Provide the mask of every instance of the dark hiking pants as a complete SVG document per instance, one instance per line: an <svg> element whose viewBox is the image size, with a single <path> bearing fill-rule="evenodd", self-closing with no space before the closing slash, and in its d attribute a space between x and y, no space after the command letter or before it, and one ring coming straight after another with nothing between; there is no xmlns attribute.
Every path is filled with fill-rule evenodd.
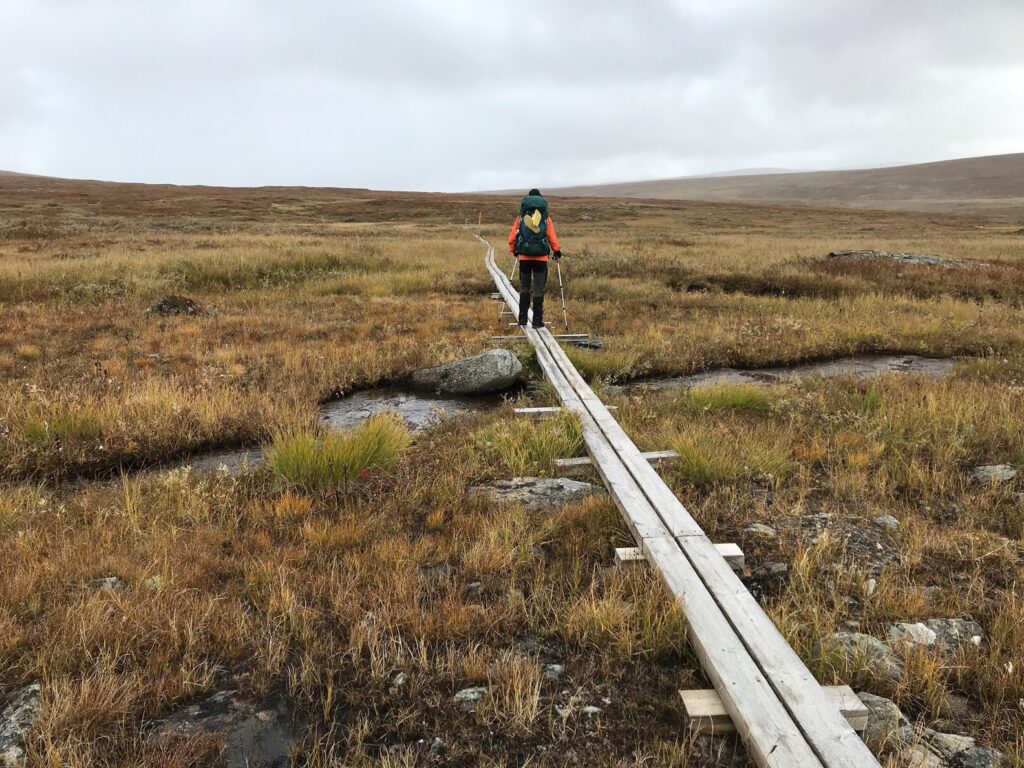
<svg viewBox="0 0 1024 768"><path fill-rule="evenodd" d="M519 263L520 283L520 294L531 294L535 298L543 298L548 272L548 263L544 261L533 261L520 259Z"/></svg>

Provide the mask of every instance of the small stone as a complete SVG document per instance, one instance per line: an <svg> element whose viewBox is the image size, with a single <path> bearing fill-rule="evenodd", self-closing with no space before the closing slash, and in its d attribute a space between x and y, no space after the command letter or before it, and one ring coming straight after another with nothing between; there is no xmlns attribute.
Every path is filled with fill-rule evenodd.
<svg viewBox="0 0 1024 768"><path fill-rule="evenodd" d="M747 526L744 530L744 534L753 539L766 542L777 540L777 533L775 529L767 525L760 523L754 523Z"/></svg>
<svg viewBox="0 0 1024 768"><path fill-rule="evenodd" d="M898 623L889 627L886 634L888 641L893 644L904 644L924 646L934 646L937 636L935 632L922 623Z"/></svg>
<svg viewBox="0 0 1024 768"><path fill-rule="evenodd" d="M92 580L88 582L87 586L94 589L108 589L112 591L123 591L127 585L119 578L115 576L109 576Z"/></svg>
<svg viewBox="0 0 1024 768"><path fill-rule="evenodd" d="M398 693L406 684L408 680L408 675L404 672L399 672L393 679L389 689L392 694Z"/></svg>
<svg viewBox="0 0 1024 768"><path fill-rule="evenodd" d="M979 483L990 485L996 485L1009 482L1016 478L1018 473L1016 469L1009 465L1003 464L1001 465L988 465L975 467L971 472L972 477Z"/></svg>
<svg viewBox="0 0 1024 768"><path fill-rule="evenodd" d="M430 753L436 755L442 755L447 752L447 745L445 741L439 737L436 737L432 742L429 749Z"/></svg>
<svg viewBox="0 0 1024 768"><path fill-rule="evenodd" d="M194 316L202 313L200 305L193 300L186 297L172 295L162 298L146 311L163 316L180 315Z"/></svg>
<svg viewBox="0 0 1024 768"><path fill-rule="evenodd" d="M891 533L895 533L899 528L901 524L898 518L891 515L885 514L874 518L873 523L878 527Z"/></svg>
<svg viewBox="0 0 1024 768"><path fill-rule="evenodd" d="M764 564L763 569L766 576L773 578L779 578L785 575L788 571L788 567L785 563L777 562L769 562Z"/></svg>
<svg viewBox="0 0 1024 768"><path fill-rule="evenodd" d="M592 705L584 706L581 711L583 715L589 716L593 716L602 713L602 708Z"/></svg>
<svg viewBox="0 0 1024 768"><path fill-rule="evenodd" d="M565 667L563 664L555 663L544 664L542 671L544 677L553 680L557 680L561 678L565 671Z"/></svg>
<svg viewBox="0 0 1024 768"><path fill-rule="evenodd" d="M29 733L34 725L40 710L40 694L41 686L39 682L35 682L14 691L9 697L0 713L0 766L19 768L24 764L25 757L24 748Z"/></svg>
<svg viewBox="0 0 1024 768"><path fill-rule="evenodd" d="M457 692L454 697L455 701L462 704L467 709L473 709L478 701L487 695L490 690L486 687L479 686L463 689Z"/></svg>
<svg viewBox="0 0 1024 768"><path fill-rule="evenodd" d="M465 594L470 595L476 595L480 594L483 590L483 586L482 582L476 581L477 582L472 582L466 585L464 589Z"/></svg>

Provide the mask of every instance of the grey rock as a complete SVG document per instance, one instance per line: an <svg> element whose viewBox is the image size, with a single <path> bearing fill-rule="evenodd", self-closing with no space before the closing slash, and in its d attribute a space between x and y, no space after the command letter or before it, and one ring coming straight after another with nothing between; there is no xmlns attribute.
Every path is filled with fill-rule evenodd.
<svg viewBox="0 0 1024 768"><path fill-rule="evenodd" d="M510 504L522 504L525 508L533 510L556 504L564 504L580 500L600 490L596 485L564 478L519 477L495 482L489 485L474 488L472 492L485 495L495 502Z"/></svg>
<svg viewBox="0 0 1024 768"><path fill-rule="evenodd" d="M911 645L932 646L936 643L937 633L922 623L898 623L889 627L886 634L888 641L892 644L904 644Z"/></svg>
<svg viewBox="0 0 1024 768"><path fill-rule="evenodd" d="M476 581L470 583L466 585L464 589L464 593L468 595L476 595L480 594L483 590L483 586L482 582Z"/></svg>
<svg viewBox="0 0 1024 768"><path fill-rule="evenodd" d="M1003 762L1003 754L979 744L975 739L965 736L937 732L926 728L916 743L911 746L907 756L907 764L912 768L998 768Z"/></svg>
<svg viewBox="0 0 1024 768"><path fill-rule="evenodd" d="M478 701L488 695L489 691L488 687L478 686L463 689L457 692L454 697L455 701L462 704L467 709L473 709Z"/></svg>
<svg viewBox="0 0 1024 768"><path fill-rule="evenodd" d="M572 341L573 345L580 348L598 350L603 349L603 342L599 339L577 339Z"/></svg>
<svg viewBox="0 0 1024 768"><path fill-rule="evenodd" d="M932 618L922 622L924 626L936 634L936 645L942 649L951 651L968 644L980 645L984 638L984 633L982 628L977 622L960 618Z"/></svg>
<svg viewBox="0 0 1024 768"><path fill-rule="evenodd" d="M408 675L404 672L399 672L393 679L389 689L391 694L396 694L408 683Z"/></svg>
<svg viewBox="0 0 1024 768"><path fill-rule="evenodd" d="M773 578L779 578L785 575L788 571L788 567L785 563L775 562L769 562L764 564L763 571L766 576Z"/></svg>
<svg viewBox="0 0 1024 768"><path fill-rule="evenodd" d="M35 682L14 691L8 698L0 714L0 767L20 768L24 763L25 757L24 747L28 736L40 711L40 682Z"/></svg>
<svg viewBox="0 0 1024 768"><path fill-rule="evenodd" d="M987 266L984 262L971 262L928 254L913 254L898 252L892 252L872 250L835 250L826 256L830 259L839 258L856 261L864 261L887 260L902 263L920 265L956 267Z"/></svg>
<svg viewBox="0 0 1024 768"><path fill-rule="evenodd" d="M860 691L857 695L869 710L868 722L864 734L864 740L876 752L884 748L897 749L913 738L913 728L896 704L889 699Z"/></svg>
<svg viewBox="0 0 1024 768"><path fill-rule="evenodd" d="M775 529L767 525L760 523L752 523L745 527L744 532L745 535L756 540L768 542L777 539L777 533Z"/></svg>
<svg viewBox="0 0 1024 768"><path fill-rule="evenodd" d="M583 715L589 716L593 716L602 713L602 708L592 705L584 706L581 711Z"/></svg>
<svg viewBox="0 0 1024 768"><path fill-rule="evenodd" d="M901 524L898 518L887 514L875 517L873 523L878 527L889 532L893 533L897 531Z"/></svg>
<svg viewBox="0 0 1024 768"><path fill-rule="evenodd" d="M547 678L553 680L559 680L564 673L566 667L562 664L556 663L551 663L543 665L542 674Z"/></svg>
<svg viewBox="0 0 1024 768"><path fill-rule="evenodd" d="M92 580L88 582L87 586L94 589L108 589L114 591L123 591L127 585L119 578L115 576L110 576Z"/></svg>
<svg viewBox="0 0 1024 768"><path fill-rule="evenodd" d="M518 359L511 351L504 349L492 349L473 357L414 372L411 377L412 384L417 387L450 394L478 394L503 391L513 386L518 380L523 367Z"/></svg>
<svg viewBox="0 0 1024 768"><path fill-rule="evenodd" d="M904 665L888 646L872 636L854 632L837 632L817 643L815 650L820 657L856 668L864 668L880 678L895 683L902 682L905 673Z"/></svg>
<svg viewBox="0 0 1024 768"><path fill-rule="evenodd" d="M154 740L173 740L190 738L201 733L225 733L224 765L228 768L291 768L293 750L298 740L291 727L291 713L283 701L263 706L237 695L236 691L227 690L216 693L199 703L189 706L156 725L149 737Z"/></svg>
<svg viewBox="0 0 1024 768"><path fill-rule="evenodd" d="M971 472L972 477L979 483L991 485L996 485L1009 482L1016 478L1018 473L1011 465L1002 464L1000 465L988 465L975 467Z"/></svg>
<svg viewBox="0 0 1024 768"><path fill-rule="evenodd" d="M436 737L432 742L429 749L430 753L434 755L442 755L447 752L447 745L445 741L439 737Z"/></svg>

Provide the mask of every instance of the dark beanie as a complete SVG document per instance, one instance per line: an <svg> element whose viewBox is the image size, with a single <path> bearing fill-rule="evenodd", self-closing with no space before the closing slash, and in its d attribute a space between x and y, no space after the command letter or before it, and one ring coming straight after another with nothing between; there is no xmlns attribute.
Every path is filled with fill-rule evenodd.
<svg viewBox="0 0 1024 768"><path fill-rule="evenodd" d="M540 196L541 194L539 190L535 188L532 188L528 193L529 196Z"/></svg>

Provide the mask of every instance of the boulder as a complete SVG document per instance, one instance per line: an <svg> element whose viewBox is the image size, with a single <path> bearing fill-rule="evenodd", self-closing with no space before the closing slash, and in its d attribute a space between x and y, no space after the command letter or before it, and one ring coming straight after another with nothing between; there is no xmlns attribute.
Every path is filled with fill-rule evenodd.
<svg viewBox="0 0 1024 768"><path fill-rule="evenodd" d="M0 765L4 768L20 768L25 762L24 748L28 735L36 720L40 709L40 682L35 682L12 692L0 713Z"/></svg>
<svg viewBox="0 0 1024 768"><path fill-rule="evenodd" d="M1009 482L1016 478L1018 471L1009 465L1004 464L1000 465L989 465L976 467L971 471L971 475L977 482L990 485L996 485Z"/></svg>
<svg viewBox="0 0 1024 768"><path fill-rule="evenodd" d="M412 373L411 380L413 386L448 394L479 394L503 391L513 386L518 380L523 367L518 359L511 351L504 349L492 349L470 358L463 359L432 368L423 369Z"/></svg>
<svg viewBox="0 0 1024 768"><path fill-rule="evenodd" d="M488 695L489 691L488 687L479 686L459 690L454 696L454 700L462 705L466 709L471 710L475 708L476 703Z"/></svg>
<svg viewBox="0 0 1024 768"><path fill-rule="evenodd" d="M474 493L486 496L495 502L509 504L520 504L531 510L540 509L548 506L564 504L580 500L599 491L598 487L589 483L562 478L518 477L507 480L501 480L485 486L479 486L473 489Z"/></svg>
<svg viewBox="0 0 1024 768"><path fill-rule="evenodd" d="M293 748L298 741L291 727L291 714L282 700L264 707L237 695L236 691L226 690L214 694L206 699L177 712L155 725L149 739L173 741L188 739L200 734L223 733L226 738L223 757L226 768L291 768Z"/></svg>
<svg viewBox="0 0 1024 768"><path fill-rule="evenodd" d="M902 682L905 672L903 662L888 646L872 636L855 632L836 632L816 644L817 655L824 658L849 667L866 669L879 678L894 683Z"/></svg>

